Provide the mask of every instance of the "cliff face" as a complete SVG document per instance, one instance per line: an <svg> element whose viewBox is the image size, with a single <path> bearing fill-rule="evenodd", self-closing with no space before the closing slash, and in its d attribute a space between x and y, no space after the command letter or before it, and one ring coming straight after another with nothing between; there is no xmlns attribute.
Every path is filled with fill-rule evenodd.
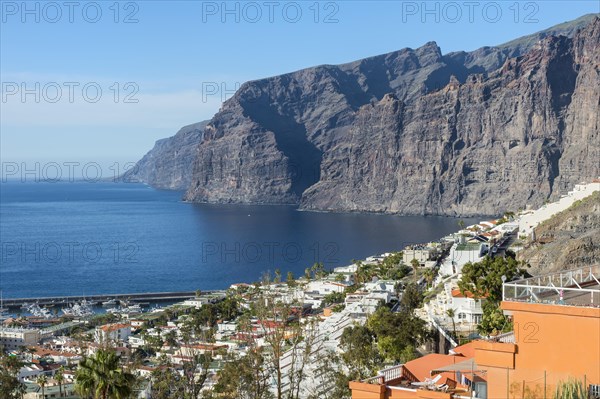
<svg viewBox="0 0 600 399"><path fill-rule="evenodd" d="M596 21L571 39L564 37L548 37L522 57L508 59L501 68L487 75L470 75L463 84L454 79L444 88L406 103L389 96L378 103L361 108L346 140L324 154L321 179L304 194L302 204L305 208L318 209L396 212L411 214L442 214L451 215L498 214L504 210L529 204L540 205L544 200L567 190L579 181L590 180L599 175L598 124L600 92L599 62L600 48L600 20Z"/></svg>
<svg viewBox="0 0 600 399"><path fill-rule="evenodd" d="M177 134L169 138L158 140L155 145L136 165L121 176L122 181L133 182L141 182L146 183L156 188L176 190L185 190L189 187L192 177L192 166L197 152L197 148L202 139L204 130L209 121L204 121L181 128Z"/></svg>
<svg viewBox="0 0 600 399"><path fill-rule="evenodd" d="M571 207L543 223L535 229L537 241L528 243L524 249L518 252L518 259L527 261L531 266L530 273L535 275L543 272L547 273L597 264L600 262L600 193L596 192L591 196L575 204Z"/></svg>
<svg viewBox="0 0 600 399"><path fill-rule="evenodd" d="M408 49L339 66L322 66L244 84L207 125L194 164L192 181L185 197L191 201L255 203L293 203L310 210L371 211L416 214L465 215L496 214L528 204L538 206L581 181L590 180L600 175L598 146L600 94L600 18L588 18L585 27L577 32L568 24L572 37L552 35L557 29L538 35L542 40L523 39L497 48L484 48L471 53L452 53L444 56L434 42L415 50Z"/></svg>

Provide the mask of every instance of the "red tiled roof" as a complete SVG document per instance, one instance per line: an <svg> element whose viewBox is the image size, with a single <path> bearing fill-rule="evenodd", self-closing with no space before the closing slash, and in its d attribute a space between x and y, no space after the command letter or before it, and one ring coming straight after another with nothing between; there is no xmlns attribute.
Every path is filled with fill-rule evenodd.
<svg viewBox="0 0 600 399"><path fill-rule="evenodd" d="M457 298L475 298L474 294L469 291L466 291L465 294L462 293L459 288L454 288L451 293L452 297Z"/></svg>
<svg viewBox="0 0 600 399"><path fill-rule="evenodd" d="M465 361L465 357L437 354L430 354L403 364L405 368L420 381L424 381L428 378L431 378L431 371L437 369L460 362Z"/></svg>
<svg viewBox="0 0 600 399"><path fill-rule="evenodd" d="M117 324L110 324L101 326L100 329L105 332L110 332L125 328L130 327L130 324L119 323Z"/></svg>
<svg viewBox="0 0 600 399"><path fill-rule="evenodd" d="M475 357L475 349L473 346L473 342L472 342L459 346L456 347L451 350L455 354L463 356L467 358L471 358Z"/></svg>

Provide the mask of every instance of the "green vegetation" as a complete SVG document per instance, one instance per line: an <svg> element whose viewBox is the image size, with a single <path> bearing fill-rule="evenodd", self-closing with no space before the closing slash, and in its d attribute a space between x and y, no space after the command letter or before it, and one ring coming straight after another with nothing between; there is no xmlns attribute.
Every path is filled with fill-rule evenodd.
<svg viewBox="0 0 600 399"><path fill-rule="evenodd" d="M81 395L85 397L90 397L94 399L122 399L131 397L136 380L134 375L126 371L121 365L120 358L114 351L107 349L99 349L93 356L85 357L80 363L75 376L76 382L76 391Z"/></svg>
<svg viewBox="0 0 600 399"><path fill-rule="evenodd" d="M462 268L462 278L459 280L458 285L463 295L470 291L476 299L486 299L482 306L483 314L481 323L478 326L478 331L482 334L488 335L495 332L508 331L511 327L499 306L502 299L502 292L503 276L506 281L510 281L521 275L526 274L524 263L516 261L514 257L508 256L506 258L498 257L493 258L486 256L482 261L474 263L469 262Z"/></svg>
<svg viewBox="0 0 600 399"><path fill-rule="evenodd" d="M21 398L21 391L23 391L25 386L18 381L17 377L18 373L22 366L22 362L15 357L6 355L0 347L0 398L13 399Z"/></svg>
<svg viewBox="0 0 600 399"><path fill-rule="evenodd" d="M332 292L332 293L325 295L323 299L323 304L326 306L343 303L345 299L345 293L341 292Z"/></svg>
<svg viewBox="0 0 600 399"><path fill-rule="evenodd" d="M378 351L385 361L389 363L403 363L413 359L415 348L422 344L428 337L428 332L425 321L413 315L411 311L402 310L396 313L392 313L387 307L381 307L368 319L367 326L376 338Z"/></svg>
<svg viewBox="0 0 600 399"><path fill-rule="evenodd" d="M386 306L381 306L369 317L365 326L354 326L346 328L342 335L340 343L341 355L329 354L321 369L334 384L334 389L327 395L321 393L314 398L349 399L348 381L359 380L374 376L376 372L387 364L409 361L417 357L416 348L430 338L430 333L425 322L414 314L414 310L422 304L422 294L414 284L409 284L405 289L398 312L393 312ZM343 373L339 372L338 365L349 371Z"/></svg>
<svg viewBox="0 0 600 399"><path fill-rule="evenodd" d="M410 268L403 263L402 258L403 260L402 252L397 252L389 255L381 263L370 263L366 264L361 261L353 261L353 263L357 265L357 270L355 278L357 284L363 284L371 281L375 276L381 279L400 280L409 274Z"/></svg>
<svg viewBox="0 0 600 399"><path fill-rule="evenodd" d="M264 399L270 399L274 397L269 389L268 382L269 375L266 365L266 357L261 348L253 348L248 354L240 359L227 363L221 372L219 373L220 377L214 388L212 395L216 398Z"/></svg>
<svg viewBox="0 0 600 399"><path fill-rule="evenodd" d="M569 378L568 380L559 383L555 392L554 399L586 399L588 396L586 392L583 384L580 380L574 379Z"/></svg>

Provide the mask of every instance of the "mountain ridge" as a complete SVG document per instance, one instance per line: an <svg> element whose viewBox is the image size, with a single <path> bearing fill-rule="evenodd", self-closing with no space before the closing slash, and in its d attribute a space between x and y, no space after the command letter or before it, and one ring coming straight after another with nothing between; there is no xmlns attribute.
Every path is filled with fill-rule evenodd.
<svg viewBox="0 0 600 399"><path fill-rule="evenodd" d="M323 65L244 83L207 124L197 142L193 163L189 170L190 181L184 199L196 202L294 204L309 210L376 212L462 216L499 213L506 209L506 200L518 205L536 205L561 192L578 179L593 178L600 174L589 157L583 163L575 156L591 152L598 133L598 120L593 118L599 83L595 61L598 57L598 16L589 15L495 47L484 47L471 52L455 52L444 54L434 41L416 49L407 48L339 65ZM486 171L485 156L495 156L495 170ZM532 187L507 190L519 179ZM144 182L143 169L152 166L147 161L136 175ZM559 173L567 167L576 173L569 178ZM168 177L163 177L159 188L169 188ZM179 178L177 187L184 188L186 180ZM506 138L495 131L507 128ZM574 132L574 128L583 129L584 136ZM190 167L184 163L175 163L178 168ZM577 30L587 22L584 34ZM555 35L564 31L569 37ZM573 100L580 108L571 107Z"/></svg>

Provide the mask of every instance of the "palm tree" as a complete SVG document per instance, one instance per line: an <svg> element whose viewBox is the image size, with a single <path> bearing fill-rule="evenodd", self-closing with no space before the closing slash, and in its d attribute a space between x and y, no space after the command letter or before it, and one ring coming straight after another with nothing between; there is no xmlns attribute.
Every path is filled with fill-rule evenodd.
<svg viewBox="0 0 600 399"><path fill-rule="evenodd" d="M417 280L417 271L420 265L419 261L417 259L413 258L411 261L411 265L413 269L415 278L415 283Z"/></svg>
<svg viewBox="0 0 600 399"><path fill-rule="evenodd" d="M282 275L282 273L280 269L276 269L274 273L275 275L274 279L274 283L278 284L281 283Z"/></svg>
<svg viewBox="0 0 600 399"><path fill-rule="evenodd" d="M59 386L59 397L63 397L62 386L65 380L64 372L64 368L61 366L57 371L54 376L54 378L58 384Z"/></svg>
<svg viewBox="0 0 600 399"><path fill-rule="evenodd" d="M455 320L454 318L456 315L455 309L454 309L451 308L446 311L447 316L452 320L453 328L453 333L455 340L456 338L456 331Z"/></svg>
<svg viewBox="0 0 600 399"><path fill-rule="evenodd" d="M508 211L504 213L504 217L508 220L513 220L515 216L515 212L511 211Z"/></svg>
<svg viewBox="0 0 600 399"><path fill-rule="evenodd" d="M42 390L42 398L45 398L45 385L47 384L48 380L47 376L45 374L41 374L37 377L36 382L39 386L40 384L40 386Z"/></svg>
<svg viewBox="0 0 600 399"><path fill-rule="evenodd" d="M81 396L88 397L95 399L122 399L130 397L133 391L135 380L135 376L122 368L120 364L120 358L114 351L105 349L99 349L94 356L84 358L79 365L76 374L76 390Z"/></svg>
<svg viewBox="0 0 600 399"><path fill-rule="evenodd" d="M430 287L435 278L435 273L433 269L427 269L424 274L428 287Z"/></svg>

